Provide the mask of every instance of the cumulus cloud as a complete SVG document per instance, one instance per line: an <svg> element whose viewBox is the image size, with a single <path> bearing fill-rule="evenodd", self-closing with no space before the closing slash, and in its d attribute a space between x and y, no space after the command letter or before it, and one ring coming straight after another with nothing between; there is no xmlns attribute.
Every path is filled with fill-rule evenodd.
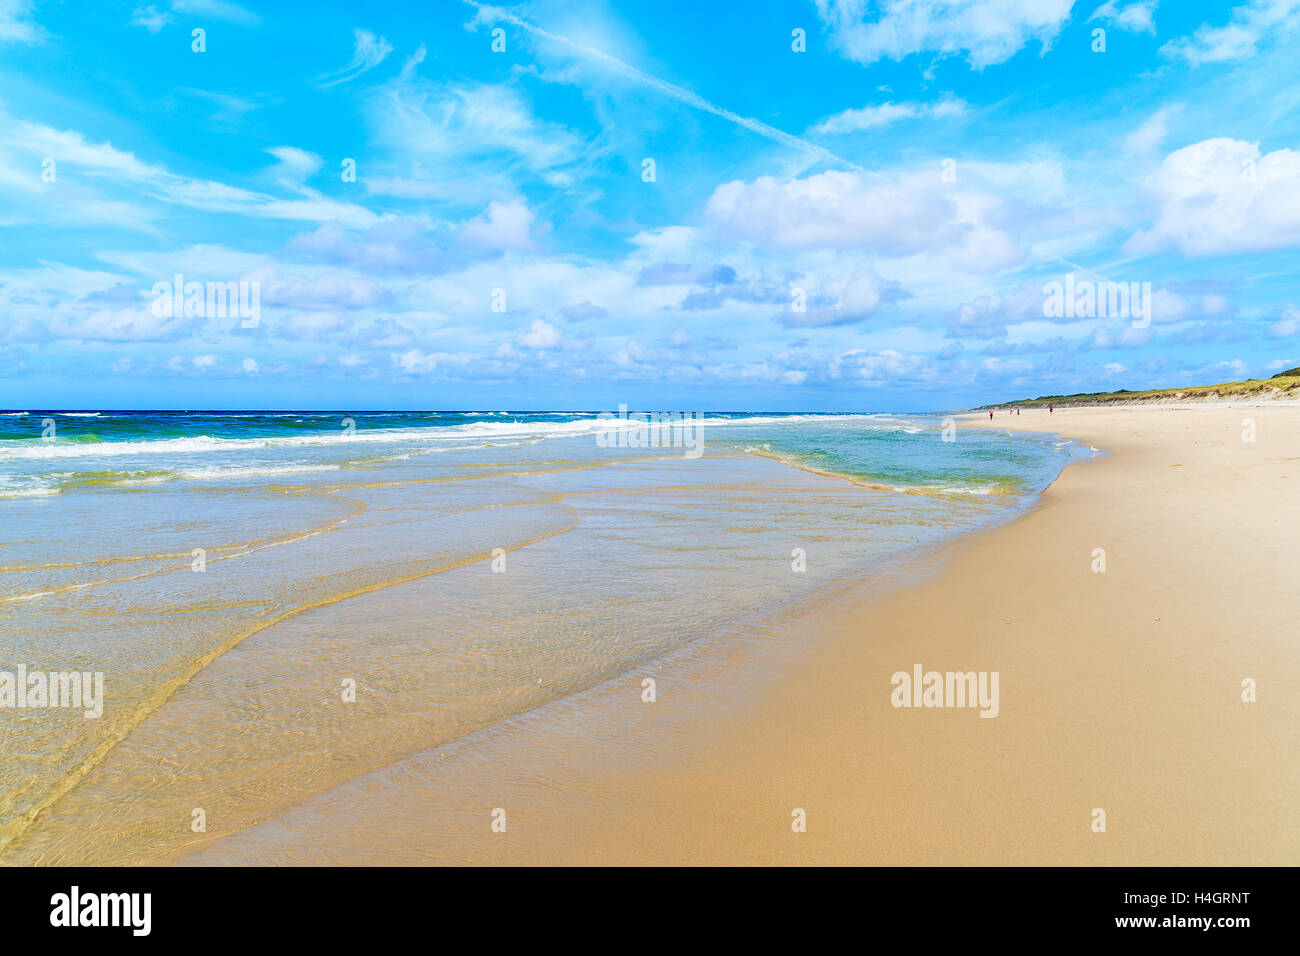
<svg viewBox="0 0 1300 956"><path fill-rule="evenodd" d="M1138 231L1124 244L1126 253L1142 255L1174 247L1187 256L1219 255L1287 248L1300 243L1300 153L1283 148L1262 156L1258 144L1217 137L1171 152L1142 185L1142 193L1154 212L1151 228Z"/></svg>
<svg viewBox="0 0 1300 956"><path fill-rule="evenodd" d="M275 266L266 266L247 273L246 280L259 282L261 301L264 305L276 305L299 309L351 309L369 307L384 303L388 297L385 289L372 280L335 273L329 273L308 277L282 274Z"/></svg>
<svg viewBox="0 0 1300 956"><path fill-rule="evenodd" d="M160 317L147 305L114 309L96 309L83 316L75 317L62 312L49 320L48 331L53 338L70 340L150 342L174 341L199 332L205 321L196 317L174 316Z"/></svg>
<svg viewBox="0 0 1300 956"><path fill-rule="evenodd" d="M793 301L776 319L779 324L787 328L810 328L843 325L860 322L874 315L882 305L899 301L907 296L900 283L882 278L875 270L867 269L843 279L829 281L823 289L797 303Z"/></svg>
<svg viewBox="0 0 1300 956"><path fill-rule="evenodd" d="M637 285L710 285L734 283L738 278L734 268L724 264L691 264L675 262L657 262L644 266L637 279Z"/></svg>
<svg viewBox="0 0 1300 956"><path fill-rule="evenodd" d="M390 318L380 318L358 332L349 340L354 347L372 349L386 349L404 348L414 341L415 336L413 330Z"/></svg>
<svg viewBox="0 0 1300 956"><path fill-rule="evenodd" d="M1283 310L1280 318L1268 326L1267 334L1273 338L1290 338L1300 333L1300 311L1292 307Z"/></svg>
<svg viewBox="0 0 1300 956"><path fill-rule="evenodd" d="M610 313L604 308L585 300L577 305L562 307L559 311L564 318L574 322L607 317Z"/></svg>
<svg viewBox="0 0 1300 956"><path fill-rule="evenodd" d="M476 248L498 252L505 251L525 251L535 247L531 233L534 214L523 201L500 202L493 200L484 214L462 224L459 236L461 242Z"/></svg>
<svg viewBox="0 0 1300 956"><path fill-rule="evenodd" d="M1120 325L1099 325L1093 330L1089 344L1090 348L1103 350L1139 348L1150 344L1154 339L1155 332L1150 328L1134 328L1131 323Z"/></svg>
<svg viewBox="0 0 1300 956"><path fill-rule="evenodd" d="M734 181L718 186L706 204L705 217L722 236L781 249L856 249L897 257L923 252L947 253L960 268L978 271L1003 268L1021 255L1014 238L984 221L984 214L998 203L994 197L961 196L961 202L933 188L869 184L856 174L832 171L782 182L763 176L752 182Z"/></svg>
<svg viewBox="0 0 1300 956"><path fill-rule="evenodd" d="M930 377L934 370L933 361L927 356L908 354L891 348L875 352L863 349L852 349L837 355L829 364L828 377L833 380L848 379L874 385L891 384L920 381Z"/></svg>
<svg viewBox="0 0 1300 956"><path fill-rule="evenodd" d="M276 325L275 331L282 337L306 341L320 340L344 328L346 323L342 316L333 312L299 312L290 315Z"/></svg>
<svg viewBox="0 0 1300 956"><path fill-rule="evenodd" d="M419 350L410 350L404 353L392 355L392 362L395 370L403 374L420 376L432 374L438 368L438 355L425 353Z"/></svg>
<svg viewBox="0 0 1300 956"><path fill-rule="evenodd" d="M956 238L951 204L934 190L927 193L908 191L897 187L869 185L854 174L832 171L782 183L770 177L761 177L752 182L734 181L718 186L706 204L705 217L722 232L739 239L787 248L854 247L906 256L939 242L946 244Z"/></svg>
<svg viewBox="0 0 1300 956"><path fill-rule="evenodd" d="M1009 326L1028 321L1040 321L1044 319L1043 309L1044 297L1040 283L1025 283L994 294L981 294L961 304L945 316L945 322L951 334L981 338L1003 336Z"/></svg>
<svg viewBox="0 0 1300 956"><path fill-rule="evenodd" d="M420 221L404 218L385 220L364 231L350 231L337 222L323 224L312 232L295 236L286 246L286 252L321 263L344 265L366 273L401 275L419 275L440 274L465 265L470 259L462 252L445 249Z"/></svg>
<svg viewBox="0 0 1300 956"><path fill-rule="evenodd" d="M529 330L519 335L516 343L522 348L542 350L552 348L559 344L561 337L555 327L543 320L537 319L532 322Z"/></svg>

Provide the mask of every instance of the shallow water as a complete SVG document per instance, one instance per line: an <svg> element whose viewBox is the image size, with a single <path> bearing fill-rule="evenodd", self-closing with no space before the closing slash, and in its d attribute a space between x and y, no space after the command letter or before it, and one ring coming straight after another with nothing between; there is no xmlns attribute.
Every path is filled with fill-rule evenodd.
<svg viewBox="0 0 1300 956"><path fill-rule="evenodd" d="M815 589L1015 514L1059 472L1069 452L1059 440L970 430L944 442L941 419L916 416L707 416L699 428L705 447L629 447L591 413L102 413L97 416L34 412L0 418L0 669L103 672L104 714L91 720L74 708L0 708L0 862L149 862L264 820L314 793L598 684L632 667L747 622ZM195 807L205 811L206 834L190 830Z"/></svg>

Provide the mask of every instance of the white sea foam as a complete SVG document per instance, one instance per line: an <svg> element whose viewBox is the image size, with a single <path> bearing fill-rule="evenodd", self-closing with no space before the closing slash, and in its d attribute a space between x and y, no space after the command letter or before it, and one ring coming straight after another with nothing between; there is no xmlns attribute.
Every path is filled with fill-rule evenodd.
<svg viewBox="0 0 1300 956"><path fill-rule="evenodd" d="M28 487L12 487L0 486L0 498L11 498L44 497L60 494L60 489L52 485L41 484Z"/></svg>
<svg viewBox="0 0 1300 956"><path fill-rule="evenodd" d="M256 466L246 467L185 469L176 474L180 478L200 480L216 480L234 478L272 477L291 474L323 472L340 470L341 466L336 464L316 465Z"/></svg>

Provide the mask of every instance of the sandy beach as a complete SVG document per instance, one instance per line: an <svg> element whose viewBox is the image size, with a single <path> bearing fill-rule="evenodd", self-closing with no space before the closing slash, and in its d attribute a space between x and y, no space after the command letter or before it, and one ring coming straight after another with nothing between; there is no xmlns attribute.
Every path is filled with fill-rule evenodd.
<svg viewBox="0 0 1300 956"><path fill-rule="evenodd" d="M1300 478L1300 407L1089 408L964 417L957 431L987 427L1061 433L1101 449L1098 458L1068 467L1028 515L922 559L909 571L921 581L867 598L851 594L775 627L786 654L757 690L736 685L753 648L716 646L684 686L674 689L672 660L657 669L661 701L643 705L637 673L603 691L626 702L571 700L534 712L454 749L425 754L317 796L284 815L210 845L187 862L464 862L664 864L1295 864L1300 858L1300 766L1295 759L1300 664L1289 614L1300 571L1288 557L1298 529L1293 487ZM933 670L999 673L998 715L985 720L975 708L892 707L891 674ZM500 807L510 816L507 832L493 832L489 813ZM806 833L791 828L796 809L806 814ZM1247 678L1257 684L1255 702L1242 701ZM1097 808L1105 812L1105 832L1094 830ZM554 733L559 709L568 737Z"/></svg>

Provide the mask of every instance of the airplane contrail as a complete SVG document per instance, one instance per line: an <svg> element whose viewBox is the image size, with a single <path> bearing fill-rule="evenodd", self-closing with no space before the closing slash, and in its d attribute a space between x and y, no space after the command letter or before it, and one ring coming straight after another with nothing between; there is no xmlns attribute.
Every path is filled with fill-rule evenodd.
<svg viewBox="0 0 1300 956"><path fill-rule="evenodd" d="M843 158L818 145L799 138L758 120L735 113L711 102L691 91L645 72L602 51L583 46L565 37L554 34L516 16L501 8L480 3L475 0L462 0L467 4L495 19L503 20L533 34L571 48L584 56L598 61L654 90L695 108L722 118L734 124L787 147L851 169L857 172L877 174Z"/></svg>

